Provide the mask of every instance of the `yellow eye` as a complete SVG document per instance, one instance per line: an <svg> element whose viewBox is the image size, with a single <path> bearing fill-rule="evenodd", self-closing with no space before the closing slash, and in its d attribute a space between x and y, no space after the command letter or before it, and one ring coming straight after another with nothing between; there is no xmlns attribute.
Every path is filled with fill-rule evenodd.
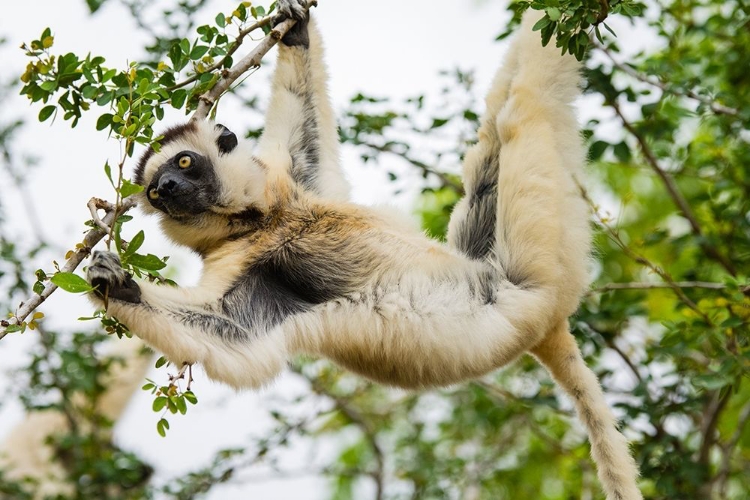
<svg viewBox="0 0 750 500"><path fill-rule="evenodd" d="M155 200L160 197L156 188L153 188L149 190L148 195L150 199Z"/></svg>
<svg viewBox="0 0 750 500"><path fill-rule="evenodd" d="M186 155L184 155L179 159L178 164L180 168L187 168L191 165L192 161L191 157Z"/></svg>

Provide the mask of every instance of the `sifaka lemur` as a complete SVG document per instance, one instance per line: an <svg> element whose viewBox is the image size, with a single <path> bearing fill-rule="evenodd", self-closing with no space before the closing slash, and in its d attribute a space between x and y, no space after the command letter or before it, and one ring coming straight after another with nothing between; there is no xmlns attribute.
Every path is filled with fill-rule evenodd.
<svg viewBox="0 0 750 500"><path fill-rule="evenodd" d="M637 469L592 371L586 367L567 322L587 287L590 238L588 211L574 180L585 163L585 153L571 102L579 95L579 62L551 46L544 49L528 15L489 91L477 141L464 158L463 175L466 195L453 210L446 245L433 240L391 212L348 203L348 187L340 169L337 127L327 92L327 78L319 32L300 0L279 0L280 19L291 17L298 23L282 40L263 134L256 148L214 122L191 122L165 131L159 151L147 150L136 167L135 181L145 187L141 205L146 212L156 214L169 238L196 251L203 259L203 275L196 287L178 288L134 280L122 270L116 253L95 252L87 273L98 305L106 298L109 313L128 325L131 331L176 364L201 363L210 377L238 388L263 386L279 374L289 357L302 353L322 356L380 383L409 388L441 386L479 377L531 352L573 400L589 433L593 453L608 500L642 499L636 485Z"/></svg>

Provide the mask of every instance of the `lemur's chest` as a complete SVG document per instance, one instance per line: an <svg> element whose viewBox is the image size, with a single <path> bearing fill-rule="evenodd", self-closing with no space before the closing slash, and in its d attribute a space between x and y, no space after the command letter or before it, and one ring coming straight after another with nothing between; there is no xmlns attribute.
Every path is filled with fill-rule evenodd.
<svg viewBox="0 0 750 500"><path fill-rule="evenodd" d="M275 326L291 315L307 311L315 305L346 296L360 287L373 275L372 271L377 262L370 245L365 244L362 240L367 227L333 217L310 217L254 235L245 241L244 258L241 270L235 273L230 286L225 289L221 301L221 308L225 314L250 328Z"/></svg>

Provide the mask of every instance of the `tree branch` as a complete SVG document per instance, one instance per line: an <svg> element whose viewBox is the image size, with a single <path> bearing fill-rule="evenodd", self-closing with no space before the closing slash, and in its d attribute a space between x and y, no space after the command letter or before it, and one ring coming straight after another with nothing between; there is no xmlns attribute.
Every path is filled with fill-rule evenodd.
<svg viewBox="0 0 750 500"><path fill-rule="evenodd" d="M35 294L27 300L21 303L19 307L11 318L2 322L3 329L0 333L0 339L4 338L8 332L6 327L20 324L58 288L54 283L48 282L43 291L39 294ZM92 248L103 238L109 233L97 226L86 233L80 247L78 247L70 258L68 258L61 270L63 272L73 272L90 253ZM121 205L119 210L116 211L114 205L108 210L105 216L101 221L106 226L111 226L118 217L135 206L137 202L132 198L127 198Z"/></svg>
<svg viewBox="0 0 750 500"><path fill-rule="evenodd" d="M336 394L326 389L320 381L314 378L306 376L298 366L292 366L291 370L307 380L315 393L326 397L332 401L337 409L351 422L359 428L372 450L376 463L376 469L369 474L375 482L376 490L376 500L383 500L384 496L385 468L385 461L384 452L377 440L376 435L376 431L368 419L357 409L351 405L349 401Z"/></svg>
<svg viewBox="0 0 750 500"><path fill-rule="evenodd" d="M668 289L676 286L680 288L697 288L719 290L728 288L724 283L693 281L681 281L672 283L656 282L618 282L609 283L593 289L588 294L599 293L616 290L637 290L660 289ZM750 290L750 283L739 287L740 291L744 292Z"/></svg>
<svg viewBox="0 0 750 500"><path fill-rule="evenodd" d="M210 111L216 102L240 76L252 68L259 66L262 58L294 25L296 21L287 19L272 29L257 47L231 68L222 72L222 75L213 88L200 96L200 102L191 119L193 121L206 119ZM108 234L107 228L111 228L117 217L134 207L136 203L133 198L128 198L118 206L93 198L87 203L95 227L86 233L81 245L65 263L61 270L63 272L73 272L90 253L93 247ZM9 319L0 321L0 340L9 333L7 328L20 324L59 287L49 281L40 294L35 294L21 303L16 311ZM271 22L272 17L268 16L242 30L227 57L235 52L245 38L250 32ZM103 218L99 218L96 210L104 208L107 212ZM307 5L308 9L317 4L317 0L308 0ZM223 64L223 60L212 69L217 69ZM181 82L178 86L187 85L189 81Z"/></svg>
<svg viewBox="0 0 750 500"><path fill-rule="evenodd" d="M643 136L624 115L616 99L611 99L608 103L614 110L628 132L635 137L647 163L662 181L669 195L684 217L688 221L695 236L702 237L704 233L690 205L680 191L673 177L660 166L656 157ZM704 241L699 244L710 258L716 261L732 276L736 276L736 269L730 260L719 252L717 248Z"/></svg>
<svg viewBox="0 0 750 500"><path fill-rule="evenodd" d="M625 254L639 264L644 265L658 275L674 292L683 303L702 317L707 324L711 325L712 321L684 292L676 283L668 272L631 248L621 239L617 230L609 225L605 219L600 213L597 206L589 196L587 190L579 182L578 186L582 197L590 206L599 225L606 231L610 238L622 249Z"/></svg>
<svg viewBox="0 0 750 500"><path fill-rule="evenodd" d="M603 45L596 40L592 39L593 44L600 50L601 50L617 69L640 81L656 87L660 89L664 92L679 96L686 97L696 100L707 106L716 114L720 114L732 116L736 116L740 113L737 109L722 105L714 101L691 90L681 90L668 85L661 81L652 79L636 70L632 67L616 60L609 48Z"/></svg>
<svg viewBox="0 0 750 500"><path fill-rule="evenodd" d="M287 19L276 26L271 31L254 49L231 68L222 72L222 76L210 90L199 96L199 104L190 121L205 120L218 100L240 76L252 68L259 67L262 59L265 55L294 25L296 21L292 19ZM313 6L317 5L317 0L308 0L307 5L308 10Z"/></svg>
<svg viewBox="0 0 750 500"><path fill-rule="evenodd" d="M250 33L271 23L274 17L273 15L269 15L246 27L240 30L236 39L233 45L221 59L201 73L197 73L190 77L168 88L167 91L173 91L188 85L198 80L202 74L209 73L218 70L223 67L226 60L227 60L237 51L244 41L245 37L250 34Z"/></svg>
<svg viewBox="0 0 750 500"><path fill-rule="evenodd" d="M396 155L420 170L427 175L434 175L439 179L444 187L448 187L454 190L460 195L464 195L464 189L462 183L453 179L448 175L443 172L435 170L425 163L409 156L404 152L400 152L395 150L392 143L380 145L362 141L358 141L353 144L364 146L380 153L387 153Z"/></svg>

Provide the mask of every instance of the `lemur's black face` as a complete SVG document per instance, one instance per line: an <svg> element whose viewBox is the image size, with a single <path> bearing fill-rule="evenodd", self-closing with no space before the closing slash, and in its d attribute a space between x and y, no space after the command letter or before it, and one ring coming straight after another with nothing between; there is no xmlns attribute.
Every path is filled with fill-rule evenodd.
<svg viewBox="0 0 750 500"><path fill-rule="evenodd" d="M219 158L232 152L238 146L238 140L235 134L221 124L217 124L210 128L191 122L165 130L161 140L162 152L158 155L154 149L147 150L141 158L135 170L134 181L145 187L145 195L152 207L178 220L184 220L207 212L218 203L220 195L220 184L214 163L217 152Z"/></svg>
<svg viewBox="0 0 750 500"><path fill-rule="evenodd" d="M146 189L146 196L153 207L175 218L183 218L204 213L216 204L219 194L218 180L212 164L207 158L193 151L181 151L159 167Z"/></svg>

